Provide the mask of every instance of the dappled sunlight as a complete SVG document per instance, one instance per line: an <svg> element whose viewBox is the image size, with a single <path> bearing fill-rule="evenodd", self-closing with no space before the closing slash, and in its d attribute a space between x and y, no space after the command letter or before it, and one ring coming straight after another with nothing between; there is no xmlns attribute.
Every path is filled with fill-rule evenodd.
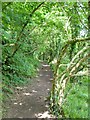
<svg viewBox="0 0 90 120"><path fill-rule="evenodd" d="M22 90L24 88L20 87L16 87L17 90Z"/></svg>
<svg viewBox="0 0 90 120"><path fill-rule="evenodd" d="M43 74L38 75L41 76L43 76Z"/></svg>
<svg viewBox="0 0 90 120"><path fill-rule="evenodd" d="M50 89L47 89L48 92Z"/></svg>
<svg viewBox="0 0 90 120"><path fill-rule="evenodd" d="M16 101L16 98L14 98L10 100L15 101Z"/></svg>
<svg viewBox="0 0 90 120"><path fill-rule="evenodd" d="M37 70L38 71L39 71L38 67Z"/></svg>
<svg viewBox="0 0 90 120"><path fill-rule="evenodd" d="M19 104L15 102L14 105L15 105Z"/></svg>
<svg viewBox="0 0 90 120"><path fill-rule="evenodd" d="M42 66L45 67L50 67L50 65L43 64Z"/></svg>
<svg viewBox="0 0 90 120"><path fill-rule="evenodd" d="M31 93L23 93L23 95L29 96L33 96L32 95Z"/></svg>
<svg viewBox="0 0 90 120"><path fill-rule="evenodd" d="M40 76L37 76L39 75L35 76L37 78Z"/></svg>
<svg viewBox="0 0 90 120"><path fill-rule="evenodd" d="M20 107L23 103L19 103Z"/></svg>
<svg viewBox="0 0 90 120"><path fill-rule="evenodd" d="M22 92L22 90L28 88L26 87L22 87L24 88L17 86L19 87L16 87L17 90L21 90Z"/></svg>
<svg viewBox="0 0 90 120"><path fill-rule="evenodd" d="M57 63L57 59L54 59L52 62L52 64L56 64Z"/></svg>
<svg viewBox="0 0 90 120"><path fill-rule="evenodd" d="M51 78L50 81L53 81L53 78Z"/></svg>
<svg viewBox="0 0 90 120"><path fill-rule="evenodd" d="M46 1L38 2L29 2L25 0L24 2L3 2L1 7L2 19L1 24L2 28L2 37L1 46L3 54L0 56L2 60L0 60L0 67L2 67L2 75L0 75L2 79L2 85L0 85L1 90L0 93L0 98L7 113L4 118L34 118L35 116L39 118L51 118L50 112L59 118L75 118L88 118L88 80L89 72L88 68L89 68L90 47L88 44L90 41L90 0L85 0L88 2L82 2L79 0L72 2L72 0L67 0L64 2L50 2Z"/></svg>
<svg viewBox="0 0 90 120"><path fill-rule="evenodd" d="M32 90L33 94L34 93L38 92L36 90Z"/></svg>
<svg viewBox="0 0 90 120"><path fill-rule="evenodd" d="M14 105L20 105L20 106L24 104L21 102L19 103L15 102Z"/></svg>
<svg viewBox="0 0 90 120"><path fill-rule="evenodd" d="M19 117L17 118L23 119L23 117Z"/></svg>
<svg viewBox="0 0 90 120"><path fill-rule="evenodd" d="M31 109L27 109L30 111L31 111Z"/></svg>
<svg viewBox="0 0 90 120"><path fill-rule="evenodd" d="M29 116L29 119L32 115L34 119L34 117L41 118L51 118L51 116L48 111L49 107L47 97L50 90L51 83L50 81L51 77L50 76L51 72L49 72L50 70L50 66L49 68L45 68L49 65L45 65L42 70L42 67L41 70L38 72L40 73L35 76L35 80L36 84L34 85L29 84L31 85L26 87L19 86L21 87L16 87L16 90L17 96L15 100L13 97L12 101L13 99L13 107L12 110L14 107L14 110L17 110L13 112L14 113L10 112L10 117L11 115L12 117L11 113L12 114L16 117L17 115L19 119L20 118L23 119L24 117L27 118ZM21 111L20 113L17 113L17 111ZM37 113L39 114L34 114ZM27 114L28 116L26 116ZM44 111L46 112L43 112Z"/></svg>
<svg viewBox="0 0 90 120"><path fill-rule="evenodd" d="M40 82L40 80L37 80L37 82Z"/></svg>
<svg viewBox="0 0 90 120"><path fill-rule="evenodd" d="M50 77L50 75L45 75L48 76Z"/></svg>
<svg viewBox="0 0 90 120"><path fill-rule="evenodd" d="M49 105L45 105L46 108L49 108Z"/></svg>
<svg viewBox="0 0 90 120"><path fill-rule="evenodd" d="M44 111L46 112L42 113L35 114L35 117L40 118L54 118L54 116L50 115L49 111Z"/></svg>

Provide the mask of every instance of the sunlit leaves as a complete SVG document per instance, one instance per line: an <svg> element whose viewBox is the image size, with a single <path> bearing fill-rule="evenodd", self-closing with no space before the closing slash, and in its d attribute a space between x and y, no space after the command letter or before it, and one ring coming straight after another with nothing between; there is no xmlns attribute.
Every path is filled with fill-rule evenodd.
<svg viewBox="0 0 90 120"><path fill-rule="evenodd" d="M31 18L32 11L41 3L37 2L24 2L26 3L18 2L14 2L9 4L7 3L3 3L2 20L2 31L3 35L2 35L3 61L3 75L4 73L3 80L4 85L3 87L5 92L7 92L12 93L11 88L9 90L9 86L13 86L13 87L18 85L23 84L27 81L26 78L35 76L36 72L36 70L39 64L38 59L47 60L51 64L54 71L55 71L57 61L60 56L59 57L62 47L63 45L64 47L65 42L77 37L83 37L87 36L87 16L88 14L87 3L75 2L55 2L57 3L50 2L46 2L38 9L35 12ZM86 117L87 115L87 110L84 114L84 111L87 107L86 98L87 100L87 95L86 86L76 85L73 89L70 94L71 95L67 97L67 101L64 106L64 109L66 117ZM58 116L60 115L58 111L59 107L59 99L60 99L58 91L60 87L59 82L59 78L57 84L56 82L57 87L55 90L56 96L53 96L50 98L52 102L51 104L53 107L53 97L56 101L56 104L54 106L54 110L53 112ZM72 46L69 46L68 50L64 57L64 58L61 62L68 65L70 61L69 57L70 53L69 50ZM74 45L73 55L79 51L79 49L82 49L86 44L79 43L75 47ZM62 73L65 70L67 66L59 66L58 71L58 75ZM71 88L71 85L68 85L65 92L67 93L69 88ZM8 58L13 55L12 54L15 49L17 50L12 58ZM67 78L69 76L69 72L67 72L66 74ZM81 55L77 58L81 57L80 58L84 55ZM74 99L76 102L76 104L74 104ZM81 106L84 102L85 104ZM20 34L22 31L22 35ZM81 77L79 81L80 83ZM87 83L82 83L84 84L88 83L86 82ZM83 102L79 101L82 100ZM84 105L86 106L85 109Z"/></svg>

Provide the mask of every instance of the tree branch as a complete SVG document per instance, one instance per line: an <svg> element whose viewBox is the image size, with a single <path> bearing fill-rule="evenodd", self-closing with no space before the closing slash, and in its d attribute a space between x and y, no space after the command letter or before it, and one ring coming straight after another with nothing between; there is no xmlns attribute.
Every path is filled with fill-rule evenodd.
<svg viewBox="0 0 90 120"><path fill-rule="evenodd" d="M77 57L78 56L84 52L85 51L89 49L89 46L85 47L76 54L72 59L70 63L67 68L67 72L70 68L70 67L73 63ZM75 64L74 63L74 65L75 65Z"/></svg>
<svg viewBox="0 0 90 120"><path fill-rule="evenodd" d="M29 55L35 52L38 48L37 47L35 48L31 51L27 53L26 52L26 56L28 53Z"/></svg>
<svg viewBox="0 0 90 120"><path fill-rule="evenodd" d="M78 68L81 64L83 62L89 57L90 57L90 54L87 55L79 61L80 62L76 64L76 65L71 71L68 76L67 78L65 74L64 74L59 81L61 82L58 82L59 86L60 86L59 91L59 95L60 97L59 102L60 108L63 102L64 94L64 93L67 83L69 79L70 78L74 76L75 75L80 75L80 73L77 73L73 75L74 71L75 73L76 68ZM81 74L85 75L87 74L87 71L86 71Z"/></svg>
<svg viewBox="0 0 90 120"><path fill-rule="evenodd" d="M74 56L69 64L64 72L63 72L59 75L58 75L56 79L61 78L61 76L64 76L65 78L65 74L69 72L68 71L72 70L76 65L76 63L74 61L75 61L75 60L77 57L78 56L81 54L84 54L82 53L89 49L88 45L87 47L85 47L81 50ZM73 65L73 61L74 62L74 63ZM79 59L78 61L80 61Z"/></svg>
<svg viewBox="0 0 90 120"><path fill-rule="evenodd" d="M88 76L88 70L86 71L79 71L78 73L74 74L72 74L72 77L79 76L84 76L84 75Z"/></svg>
<svg viewBox="0 0 90 120"><path fill-rule="evenodd" d="M79 20L86 29L88 29L88 27L83 23L77 10L76 8L76 11L79 17Z"/></svg>
<svg viewBox="0 0 90 120"><path fill-rule="evenodd" d="M90 37L86 37L88 38L78 38L67 41L66 43L62 48L61 53L60 51L60 56L58 58L55 72L55 76L56 76L58 68L60 64L62 57L64 56L69 45L74 43L81 42L90 41Z"/></svg>
<svg viewBox="0 0 90 120"><path fill-rule="evenodd" d="M22 33L29 22L29 20L27 20L23 25L22 29L17 39L17 41L19 41L22 35ZM45 3L43 2L41 3L31 12L29 16L32 17L33 15L36 11L37 10Z"/></svg>
<svg viewBox="0 0 90 120"><path fill-rule="evenodd" d="M65 76L66 71L63 72L61 75L58 76L57 73L62 57L64 56L69 45L73 43L77 43L77 42L85 42L85 41L89 41L90 40L90 37L87 38L77 38L77 39L73 39L66 42L66 44L62 48L61 52L60 53L57 61L57 64L56 64L56 69L54 73L54 79L53 79L53 83L52 83L53 85L52 85L52 94L54 94L54 90L55 90L55 82L56 82L56 79L60 78L62 76L62 81ZM76 58L79 54L81 54L83 51L86 50L87 48L84 48L83 50L79 51L79 53L77 53L78 55L75 56L75 58L74 57L70 64L72 64L74 59L76 59ZM70 69L70 67L68 69ZM88 46L89 49L89 46ZM68 72L68 70L67 71ZM63 76L62 75L63 75Z"/></svg>
<svg viewBox="0 0 90 120"><path fill-rule="evenodd" d="M18 45L11 56L12 58L18 50L22 44L21 44L19 45ZM31 32L36 28L34 27L33 27L30 32L31 35ZM23 42L23 41L22 40L22 42ZM17 45L17 44L16 43L16 45Z"/></svg>
<svg viewBox="0 0 90 120"><path fill-rule="evenodd" d="M29 20L27 20L24 24L20 33L17 39L16 43L16 45L18 41L20 41L22 34L25 28L29 22ZM45 3L44 2L40 3L31 13L30 16L31 18L36 11L37 10ZM8 56L6 60L7 62L8 58L9 58L13 57L17 51L20 47L22 45L18 45L18 47L16 47L11 56Z"/></svg>

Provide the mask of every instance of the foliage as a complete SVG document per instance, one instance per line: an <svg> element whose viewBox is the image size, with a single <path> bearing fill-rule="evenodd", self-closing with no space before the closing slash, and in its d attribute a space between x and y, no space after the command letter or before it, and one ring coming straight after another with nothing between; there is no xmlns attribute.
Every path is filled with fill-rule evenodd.
<svg viewBox="0 0 90 120"><path fill-rule="evenodd" d="M87 70L87 65L85 61L87 57L88 48L87 47L88 45L86 41L90 39L85 37L89 37L88 32L88 19L87 21L88 13L88 5L86 1L85 3L79 2L55 2L57 3L52 2L48 3L49 2L28 2L22 3L12 2L8 3L8 2L2 4L2 48L3 52L2 61L3 87L2 85L3 90L3 94L7 95L15 93L13 89L17 86L27 83L28 78L32 78L36 75L38 66L40 65L40 60L48 61L51 67L54 72L54 76L53 85L50 98L51 110L57 117L63 117L69 118L67 117L76 118L87 118L88 114L87 107L87 102L88 96L87 85L88 81L86 76L82 77L83 76L73 76L79 72L83 72ZM62 84L65 79L67 80L65 86L64 88ZM61 97L60 91L63 90L63 96ZM63 98L63 102L60 102L61 98ZM70 93L68 92L70 88ZM76 104L73 102L76 101ZM82 59L85 58L85 60ZM63 77L64 74L64 79Z"/></svg>
<svg viewBox="0 0 90 120"><path fill-rule="evenodd" d="M25 16L27 14L24 12L22 12L22 10L24 6L24 4L21 5L21 3L17 4L17 5L13 3L14 4L9 6L11 7L6 6L8 10L3 11L3 26L2 30L3 34L2 38L3 38L2 42L3 46L3 55L2 59L3 63L2 69L3 75L3 90L4 92L8 92L12 94L13 93L12 88L16 86L27 82L27 78L35 76L36 72L36 68L38 67L39 63L38 59L35 59L37 58L32 55L34 54L29 54L29 51L33 50L33 49L35 45L31 45L29 44L34 44L32 40L32 43L30 43L30 37L28 29L27 31L26 29L25 33L27 37L25 38L25 36L22 37L19 42L17 41L18 33L20 32L22 24L21 23L26 20L24 20L23 15ZM13 54L16 48L17 50L17 51L14 56ZM14 13L16 14L12 14L12 10ZM17 8L19 7L19 11L16 10L18 10ZM23 40L25 39L25 41Z"/></svg>
<svg viewBox="0 0 90 120"><path fill-rule="evenodd" d="M63 108L64 110L65 108L65 113L66 117L68 117L72 118L70 117L75 118L87 118L88 114L88 78L84 77L81 78L83 79L76 81L78 82L74 82L74 84L73 84L71 89L69 93L68 94L70 95L68 95L64 105ZM71 109L75 108L74 109L74 110ZM79 77L78 78L79 80Z"/></svg>

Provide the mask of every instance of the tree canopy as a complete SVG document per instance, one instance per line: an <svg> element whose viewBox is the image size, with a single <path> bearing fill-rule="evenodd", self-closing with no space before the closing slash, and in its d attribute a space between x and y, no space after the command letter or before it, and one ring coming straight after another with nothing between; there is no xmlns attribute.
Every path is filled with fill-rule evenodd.
<svg viewBox="0 0 90 120"><path fill-rule="evenodd" d="M90 22L89 20L90 16L89 9L90 6L88 2L3 2L2 5L2 62L2 73L3 77L2 86L3 90L5 99L7 98L5 96L10 96L10 94L13 94L13 90L16 86L25 84L27 82L27 78L31 78L35 76L37 72L37 69L40 64L40 60L47 61L50 65L54 73L53 85L50 96L50 109L53 114L57 117L61 117L61 115L67 118L69 117L74 118L87 118L88 116L88 60L89 56L90 58L89 48L88 44L90 40Z"/></svg>

